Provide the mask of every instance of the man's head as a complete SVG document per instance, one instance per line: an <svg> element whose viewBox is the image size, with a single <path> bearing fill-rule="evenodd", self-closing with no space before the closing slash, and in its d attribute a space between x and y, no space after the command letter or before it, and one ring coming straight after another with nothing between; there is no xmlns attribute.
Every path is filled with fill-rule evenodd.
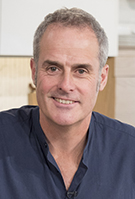
<svg viewBox="0 0 135 199"><path fill-rule="evenodd" d="M62 9L64 10L57 11L53 14L47 16L45 20L39 27L36 32L34 39L34 59L31 59L31 67L33 80L36 85L37 102L40 108L40 118L43 124L47 123L60 126L73 126L79 124L88 125L94 105L95 105L98 93L99 90L103 90L107 82L108 70L108 66L105 65L107 57L107 39L103 30L93 17L83 11L76 9Z"/></svg>
<svg viewBox="0 0 135 199"><path fill-rule="evenodd" d="M103 29L93 16L86 12L80 9L75 8L69 9L66 8L55 11L54 13L50 14L47 15L44 20L39 26L36 31L34 36L33 49L33 54L36 65L37 65L39 57L40 49L40 42L42 37L48 26L52 24L57 25L61 25L64 27L75 27L81 30L81 29L86 28L86 27L91 29L95 34L97 38L99 46L99 55L98 55L100 66L100 70L105 65L108 55L108 40L105 33Z"/></svg>

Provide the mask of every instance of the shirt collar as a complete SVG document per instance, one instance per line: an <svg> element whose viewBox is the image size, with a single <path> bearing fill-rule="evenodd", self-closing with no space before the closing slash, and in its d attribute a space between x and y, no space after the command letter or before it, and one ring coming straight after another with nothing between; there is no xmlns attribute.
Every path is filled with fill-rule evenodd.
<svg viewBox="0 0 135 199"><path fill-rule="evenodd" d="M88 164L90 156L91 149L92 135L94 131L94 119L93 114L92 114L90 123L88 131L87 139L87 143L85 147L82 159L83 164L85 164L88 168Z"/></svg>
<svg viewBox="0 0 135 199"><path fill-rule="evenodd" d="M44 155L46 155L49 149L48 144L47 144L45 135L41 127L39 120L39 107L37 106L33 111L33 116L32 114L33 120L33 131L38 141L41 146L42 150L45 151L46 154Z"/></svg>

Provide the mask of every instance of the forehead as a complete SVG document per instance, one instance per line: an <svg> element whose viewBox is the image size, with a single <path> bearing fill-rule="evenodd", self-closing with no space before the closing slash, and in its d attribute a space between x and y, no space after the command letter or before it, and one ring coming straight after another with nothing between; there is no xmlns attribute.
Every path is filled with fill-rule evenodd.
<svg viewBox="0 0 135 199"><path fill-rule="evenodd" d="M98 41L96 36L94 32L91 28L87 27L84 27L64 26L60 24L52 24L48 26L41 39L41 44L43 40L50 41L48 42L52 41L53 43L54 43L56 39L61 41L67 41L65 40L71 41L76 39L76 40L78 39L84 42L86 41L87 43L90 42L95 41L98 45ZM52 40L52 38L56 38L53 41Z"/></svg>
<svg viewBox="0 0 135 199"><path fill-rule="evenodd" d="M97 39L95 33L89 28L84 28L68 27L64 27L60 25L49 25L41 39L40 46L40 55L45 56L45 55L56 56L56 57L60 55L79 59L90 58L98 60L98 56L99 48Z"/></svg>

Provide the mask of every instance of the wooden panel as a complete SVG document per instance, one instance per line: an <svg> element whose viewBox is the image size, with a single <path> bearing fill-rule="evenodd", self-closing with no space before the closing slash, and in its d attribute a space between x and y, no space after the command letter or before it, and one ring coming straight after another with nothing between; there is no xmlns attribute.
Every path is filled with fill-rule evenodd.
<svg viewBox="0 0 135 199"><path fill-rule="evenodd" d="M0 86L1 84L0 91L0 110L4 110L6 109L20 107L20 106L28 104L28 93L30 92L29 85L32 81L31 79L30 68L30 57L0 57Z"/></svg>
<svg viewBox="0 0 135 199"><path fill-rule="evenodd" d="M105 88L102 92L99 92L99 94L96 105L95 106L94 110L107 116L113 118L115 117L115 106L114 108L115 104L115 86L114 69L114 58L108 58L107 64L109 65L109 73L108 80L107 84Z"/></svg>
<svg viewBox="0 0 135 199"><path fill-rule="evenodd" d="M37 91L34 91L28 94L28 101L29 105L37 105L36 92Z"/></svg>

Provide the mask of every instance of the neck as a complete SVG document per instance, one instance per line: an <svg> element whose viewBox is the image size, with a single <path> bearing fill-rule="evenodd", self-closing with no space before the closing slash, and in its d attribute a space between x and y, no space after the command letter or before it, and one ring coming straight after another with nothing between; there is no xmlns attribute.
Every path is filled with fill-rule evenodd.
<svg viewBox="0 0 135 199"><path fill-rule="evenodd" d="M61 126L54 123L53 124L49 121L46 120L42 118L40 118L40 123L43 130L46 136L49 146L50 152L53 154L60 152L67 153L67 154L75 151L75 149L79 151L82 151L84 148L86 143L87 137L87 131L89 127L90 119L91 118L86 119L88 120L84 122L85 121L69 126Z"/></svg>

